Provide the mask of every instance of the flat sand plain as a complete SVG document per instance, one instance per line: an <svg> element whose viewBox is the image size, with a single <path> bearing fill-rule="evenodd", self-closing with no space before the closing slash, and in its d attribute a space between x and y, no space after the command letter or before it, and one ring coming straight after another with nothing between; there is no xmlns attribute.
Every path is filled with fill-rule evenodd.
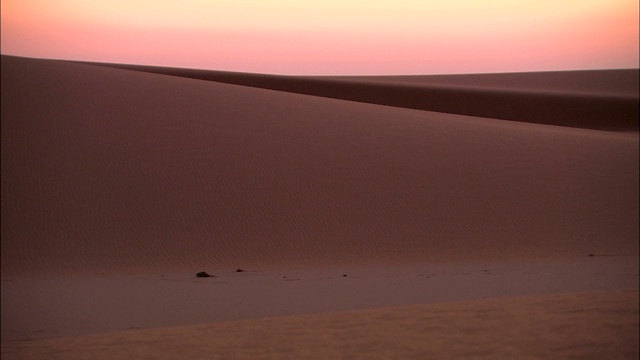
<svg viewBox="0 0 640 360"><path fill-rule="evenodd" d="M9 358L157 357L178 358L292 358L414 357L557 358L638 357L638 189L638 70L495 75L336 78L288 77L111 66L2 56L2 356ZM218 276L200 280L193 275L204 270Z"/></svg>

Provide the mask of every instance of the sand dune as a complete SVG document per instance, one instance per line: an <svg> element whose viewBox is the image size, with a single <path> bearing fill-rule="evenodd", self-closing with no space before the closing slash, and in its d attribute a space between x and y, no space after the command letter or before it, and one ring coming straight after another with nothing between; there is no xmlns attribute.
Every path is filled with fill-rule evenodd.
<svg viewBox="0 0 640 360"><path fill-rule="evenodd" d="M584 256L588 254L638 254L638 134L597 131L478 118L339 100L76 63L2 57L2 273L145 271L152 269L253 266L271 266L554 256Z"/></svg>
<svg viewBox="0 0 640 360"><path fill-rule="evenodd" d="M483 117L584 128L629 131L637 131L640 102L638 69L575 71L460 75L336 77L285 76L146 66L119 64L100 64L105 66L269 89L384 105Z"/></svg>
<svg viewBox="0 0 640 360"><path fill-rule="evenodd" d="M494 357L546 358L615 356L637 358L638 335L639 159L637 70L421 77L296 78L186 70L137 68L2 56L1 198L2 358L150 356L208 358L212 351L222 355L326 358L364 356L370 352L391 358L432 355L439 358ZM573 292L605 292L434 305L427 303ZM192 275L203 269L220 275L206 282Z"/></svg>

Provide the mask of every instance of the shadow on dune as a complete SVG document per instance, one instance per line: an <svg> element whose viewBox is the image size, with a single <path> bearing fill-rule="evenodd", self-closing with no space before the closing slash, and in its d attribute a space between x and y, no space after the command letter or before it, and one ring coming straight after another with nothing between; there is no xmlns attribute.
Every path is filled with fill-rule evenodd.
<svg viewBox="0 0 640 360"><path fill-rule="evenodd" d="M247 86L310 95L391 106L481 117L582 128L621 131L637 131L639 114L638 69L602 70L462 75L339 77L270 75L136 65L96 63L89 63L103 66Z"/></svg>

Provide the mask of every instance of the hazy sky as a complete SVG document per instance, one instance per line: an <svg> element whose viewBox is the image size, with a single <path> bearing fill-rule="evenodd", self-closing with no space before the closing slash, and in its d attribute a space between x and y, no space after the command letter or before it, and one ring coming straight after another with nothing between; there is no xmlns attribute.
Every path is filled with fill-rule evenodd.
<svg viewBox="0 0 640 360"><path fill-rule="evenodd" d="M638 0L499 0L491 1L332 0L316 1L294 0L211 0L2 0L1 53L23 56L161 65L239 71L291 74L416 74L498 72L606 68L637 68L639 64Z"/></svg>

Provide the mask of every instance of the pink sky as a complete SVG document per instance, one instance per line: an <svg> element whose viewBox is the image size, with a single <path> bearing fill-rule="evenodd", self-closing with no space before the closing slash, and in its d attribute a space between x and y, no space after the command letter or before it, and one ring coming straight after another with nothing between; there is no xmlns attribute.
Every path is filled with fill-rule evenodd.
<svg viewBox="0 0 640 360"><path fill-rule="evenodd" d="M637 68L639 64L638 0L498 0L490 1L330 0L313 2L292 0L237 0L233 1L99 0L2 0L1 53L34 57L129 63L282 74L412 74L461 73L614 68Z"/></svg>

